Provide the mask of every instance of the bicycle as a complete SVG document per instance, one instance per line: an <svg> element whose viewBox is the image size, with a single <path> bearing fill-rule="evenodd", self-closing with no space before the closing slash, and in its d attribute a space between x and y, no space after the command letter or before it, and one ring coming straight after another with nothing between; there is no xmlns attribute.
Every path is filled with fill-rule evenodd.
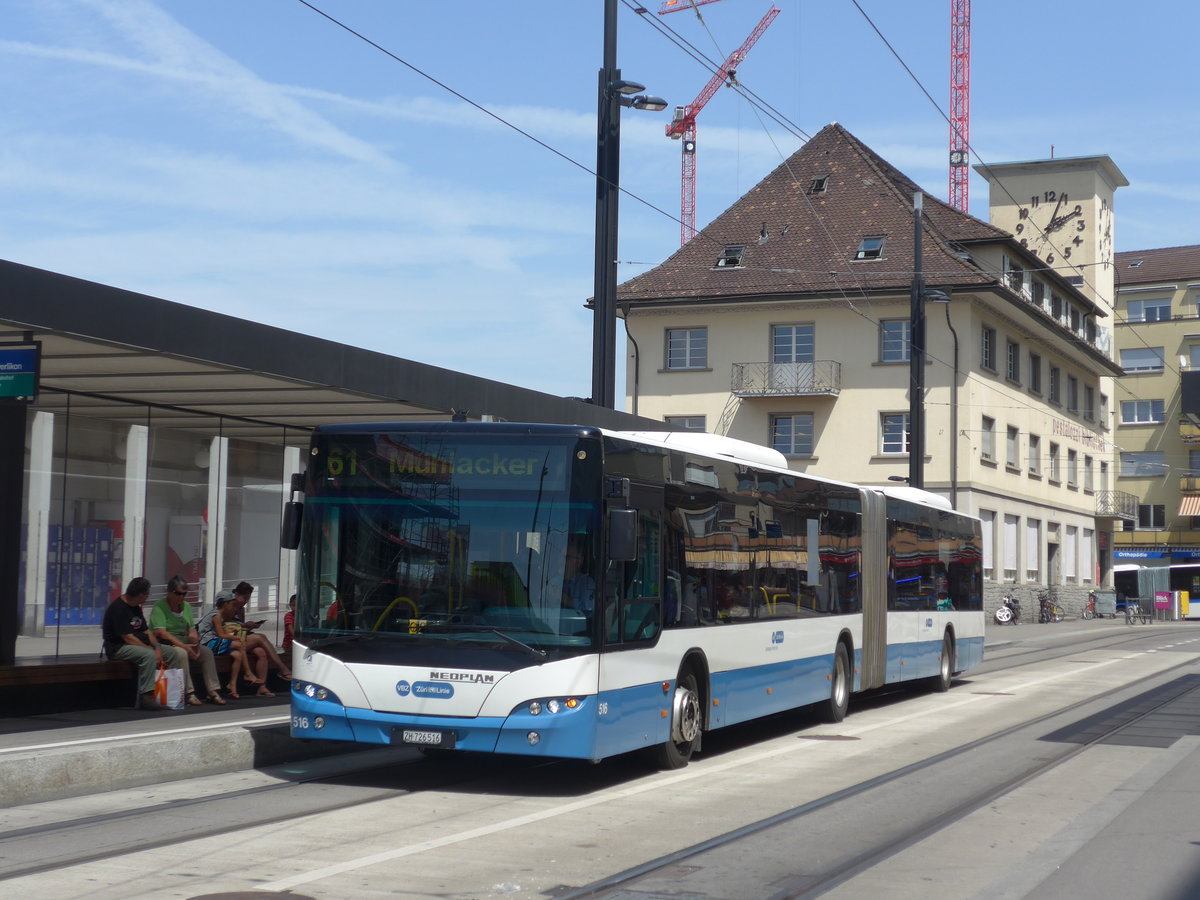
<svg viewBox="0 0 1200 900"><path fill-rule="evenodd" d="M1052 601L1046 592L1039 593L1039 623L1055 623L1062 622L1064 618L1064 614L1062 608Z"/></svg>
<svg viewBox="0 0 1200 900"><path fill-rule="evenodd" d="M1081 616L1084 620L1089 620L1096 617L1096 596L1095 591L1089 591L1087 603L1082 611Z"/></svg>
<svg viewBox="0 0 1200 900"><path fill-rule="evenodd" d="M1135 601L1127 601L1125 607L1126 625L1136 625L1139 621L1143 624L1150 624L1153 618L1146 611L1141 609L1140 604Z"/></svg>

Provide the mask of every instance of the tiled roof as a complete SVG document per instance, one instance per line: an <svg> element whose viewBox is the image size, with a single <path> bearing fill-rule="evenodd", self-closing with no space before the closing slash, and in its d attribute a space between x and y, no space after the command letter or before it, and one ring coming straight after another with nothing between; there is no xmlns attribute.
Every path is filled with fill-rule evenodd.
<svg viewBox="0 0 1200 900"><path fill-rule="evenodd" d="M1115 254L1115 277L1118 290L1138 285L1163 283L1184 280L1200 280L1200 245L1192 245L1157 249L1119 252Z"/></svg>
<svg viewBox="0 0 1200 900"><path fill-rule="evenodd" d="M836 123L827 126L666 261L618 286L618 301L648 301L680 299L729 299L784 294L887 292L910 289L914 267L912 202L919 186ZM1010 234L961 212L927 194L924 198L923 273L928 287L994 284L997 275L981 271L954 252L953 242L1012 241ZM881 259L854 260L861 241L870 236L887 237ZM745 246L739 266L719 268L716 264L727 244ZM813 179L826 178L824 191L811 192Z"/></svg>

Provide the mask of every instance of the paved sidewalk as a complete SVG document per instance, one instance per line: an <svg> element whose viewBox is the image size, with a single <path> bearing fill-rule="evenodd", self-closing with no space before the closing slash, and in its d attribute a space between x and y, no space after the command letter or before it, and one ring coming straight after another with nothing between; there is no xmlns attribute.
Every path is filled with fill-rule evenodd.
<svg viewBox="0 0 1200 900"><path fill-rule="evenodd" d="M148 712L130 709L96 709L29 717L0 719L0 808L103 791L275 765L359 749L358 745L336 742L305 742L292 739L288 731L289 701L286 689L273 698L246 697L223 707L208 705L172 712Z"/></svg>

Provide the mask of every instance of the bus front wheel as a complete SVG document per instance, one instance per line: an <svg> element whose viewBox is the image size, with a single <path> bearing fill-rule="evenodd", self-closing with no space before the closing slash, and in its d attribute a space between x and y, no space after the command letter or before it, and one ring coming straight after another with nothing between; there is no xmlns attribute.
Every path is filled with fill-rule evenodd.
<svg viewBox="0 0 1200 900"><path fill-rule="evenodd" d="M838 723L844 719L848 710L850 691L850 672L849 655L845 644L839 642L835 651L831 673L830 698L820 705L821 717L827 723Z"/></svg>
<svg viewBox="0 0 1200 900"><path fill-rule="evenodd" d="M672 702L670 734L667 741L652 748L652 758L659 769L677 769L687 766L699 742L701 730L701 710L699 690L695 672L689 669L681 673L677 680Z"/></svg>

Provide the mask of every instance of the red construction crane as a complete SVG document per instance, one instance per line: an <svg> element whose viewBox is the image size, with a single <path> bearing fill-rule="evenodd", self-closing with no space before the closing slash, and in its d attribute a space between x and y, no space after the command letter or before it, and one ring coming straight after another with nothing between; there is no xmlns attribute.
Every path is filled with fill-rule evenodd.
<svg viewBox="0 0 1200 900"><path fill-rule="evenodd" d="M949 167L949 204L964 213L969 213L969 200L970 148L969 139L970 117L970 24L971 0L951 0L951 37Z"/></svg>
<svg viewBox="0 0 1200 900"><path fill-rule="evenodd" d="M718 0L665 0L658 11L659 16L674 12L690 9L713 2L718 2Z"/></svg>
<svg viewBox="0 0 1200 900"><path fill-rule="evenodd" d="M666 135L673 139L682 139L681 228L681 245L685 244L696 234L696 203L695 199L697 115L722 85L736 83L736 70L753 46L781 11L773 5L738 49L733 51L690 105L676 108L673 121L666 127ZM714 2L714 0L695 0L695 2Z"/></svg>

